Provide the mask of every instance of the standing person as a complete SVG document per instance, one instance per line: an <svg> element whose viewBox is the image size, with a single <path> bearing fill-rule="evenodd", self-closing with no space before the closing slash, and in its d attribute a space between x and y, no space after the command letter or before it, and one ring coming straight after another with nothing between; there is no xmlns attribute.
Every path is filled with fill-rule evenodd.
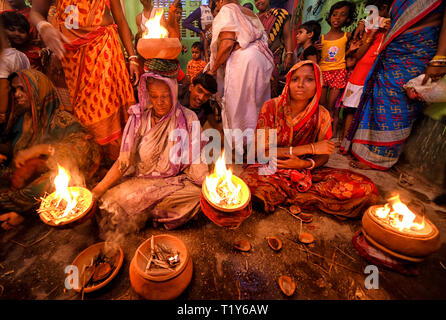
<svg viewBox="0 0 446 320"><path fill-rule="evenodd" d="M281 68L288 70L293 64L293 45L291 28L290 23L290 16L285 9L275 8L270 8L270 0L256 0L255 5L259 12L258 16L264 27L268 37L268 45L274 56L274 60L275 68L274 68L271 80L271 96L275 97L280 94L279 81L280 72ZM283 60L284 50L285 49L285 57Z"/></svg>
<svg viewBox="0 0 446 320"><path fill-rule="evenodd" d="M318 53L316 47L314 46L315 42L319 39L321 31L320 24L316 21L308 21L299 26L297 33L296 39L297 47L297 52L301 47L301 51L298 56L298 60L301 61L306 60L310 60L316 63L318 62Z"/></svg>
<svg viewBox="0 0 446 320"><path fill-rule="evenodd" d="M202 5L193 11L188 17L184 19L182 24L184 28L186 28L198 34L204 47L205 47L205 40L210 41L210 35L208 31L210 30L214 17L210 8L211 2L210 5ZM198 28L193 25L196 20L198 24Z"/></svg>
<svg viewBox="0 0 446 320"><path fill-rule="evenodd" d="M388 19L389 10L392 0L368 0L367 5L377 6L379 13L379 21L382 21L382 26L378 28L367 28L364 33L359 46L352 56L357 62L350 76L341 100L346 112L344 130L340 148L341 152L347 153L345 149L348 143L345 139L353 119L354 114L358 107L363 90L364 84L368 74L372 68L378 54L379 47L387 31L390 27L390 19ZM358 30L365 28L363 20L358 24Z"/></svg>
<svg viewBox="0 0 446 320"><path fill-rule="evenodd" d="M321 43L322 47L321 58L319 64L322 71L324 85L322 91L321 104L327 107L334 119L334 126L335 130L337 126L337 114L335 110L335 103L341 91L346 85L346 75L347 75L345 55L348 41L349 41L351 34L347 32L343 32L342 28L350 25L355 20L355 5L347 1L341 1L336 3L332 6L326 19L331 28L328 33L321 37Z"/></svg>
<svg viewBox="0 0 446 320"><path fill-rule="evenodd" d="M187 65L187 73L186 73L190 80L192 82L195 77L200 73L202 72L205 67L207 63L203 60L201 58L203 49L201 43L197 41L192 44L191 50L192 60L189 61Z"/></svg>
<svg viewBox="0 0 446 320"><path fill-rule="evenodd" d="M409 137L413 124L422 109L423 105L421 101L413 100L406 96L404 85L411 79L423 73L425 74L424 80L437 81L446 74L446 22L445 1L437 0L396 0L392 5L390 12L391 26L380 46L379 54L366 80L360 103L347 137L348 143L345 147L346 150L350 149L352 153L359 161L353 161L349 164L355 168L386 170L390 168L397 162L402 151L405 140Z"/></svg>
<svg viewBox="0 0 446 320"><path fill-rule="evenodd" d="M170 38L178 38L181 42L181 34L180 25L182 17L182 5L180 0L176 0L170 5L169 10L167 22L167 28L169 35ZM183 45L182 46L182 53L186 53L187 51L187 46Z"/></svg>
<svg viewBox="0 0 446 320"><path fill-rule="evenodd" d="M274 66L273 56L268 47L266 34L260 20L252 11L240 5L237 0L218 0L217 5L219 12L215 18L212 27L213 32L212 36L210 66L211 75L217 74L217 80L219 93L223 98L222 120L224 129L239 129L243 131L247 129L255 129L259 112L264 102L270 99L270 79ZM248 137L247 144L252 143L252 138Z"/></svg>
<svg viewBox="0 0 446 320"><path fill-rule="evenodd" d="M46 0L34 0L30 18L36 26L43 41L56 56L61 60L74 111L80 121L94 136L97 143L101 145L109 158L116 158L119 153L120 139L122 135L122 129L127 116L126 111L135 101L132 87L119 41L121 39L129 55L131 80L135 86L139 79L139 67L138 58L131 42L131 34L123 13L119 0L81 0L76 2L76 7L71 7L73 12L78 12L78 18L74 25L69 25L65 22L70 20L70 12L66 8L73 5L70 0L57 0L56 5L56 13L51 24L44 19L48 12L50 1Z"/></svg>

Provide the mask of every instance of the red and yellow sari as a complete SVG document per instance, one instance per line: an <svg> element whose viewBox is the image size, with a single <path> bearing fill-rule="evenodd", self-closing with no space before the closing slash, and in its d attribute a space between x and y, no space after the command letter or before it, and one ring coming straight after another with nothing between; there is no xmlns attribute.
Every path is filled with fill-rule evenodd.
<svg viewBox="0 0 446 320"><path fill-rule="evenodd" d="M71 42L65 45L66 53L61 62L64 70L66 82L69 89L74 111L80 122L94 134L96 141L101 145L106 145L116 140L122 136L122 127L126 119L126 111L135 101L124 58L121 48L116 24L101 26L103 16L106 9L109 4L109 0L80 0L76 1L68 0L57 0L56 13L52 22ZM65 23L71 21L70 10L66 10L69 5L77 7L79 28L71 28Z"/></svg>
<svg viewBox="0 0 446 320"><path fill-rule="evenodd" d="M250 188L253 196L263 202L266 211L274 211L275 206L283 204L295 204L306 210L319 210L330 214L352 218L361 216L365 209L376 202L378 198L378 192L373 182L368 178L349 170L324 167L317 168L310 172L309 170L281 169L270 175L259 175L258 165L254 165L247 168L241 176ZM305 145L314 142L330 139L332 135L330 114L325 108L319 105L319 101L321 93L322 77L319 66L308 60L300 62L293 67L287 75L286 85L281 96L266 102L263 106L258 119L257 129L265 129L265 133L270 129L277 129L277 147L284 147ZM292 74L299 68L311 62L315 71L317 90L315 95L305 110L293 119L289 105L289 86ZM269 145L268 136L266 136L266 144Z"/></svg>

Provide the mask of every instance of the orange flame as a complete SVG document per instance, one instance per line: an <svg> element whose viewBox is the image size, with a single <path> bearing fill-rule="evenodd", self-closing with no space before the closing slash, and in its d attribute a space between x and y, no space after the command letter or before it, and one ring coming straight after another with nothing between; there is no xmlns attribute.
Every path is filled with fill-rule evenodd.
<svg viewBox="0 0 446 320"><path fill-rule="evenodd" d="M155 17L145 22L145 25L146 29L142 36L143 39L158 38L166 38L168 37L168 33L167 29L162 26L161 25L161 18L163 14L163 10L160 10L156 12Z"/></svg>
<svg viewBox="0 0 446 320"><path fill-rule="evenodd" d="M240 193L242 186L240 185L235 185L232 180L232 171L227 169L224 160L224 151L221 156L217 161L215 165L214 172L209 176L207 176L205 182L209 195L211 201L219 205L235 205L241 202L241 193Z"/></svg>
<svg viewBox="0 0 446 320"><path fill-rule="evenodd" d="M417 230L421 230L425 228L424 216L421 224L413 222L416 218L416 214L411 211L405 204L401 202L399 195L398 194L388 200L388 204L381 208L379 208L375 211L375 215L380 219L385 221L391 226L401 231Z"/></svg>
<svg viewBox="0 0 446 320"><path fill-rule="evenodd" d="M62 203L66 205L64 212L60 217L61 218L65 217L70 213L72 209L76 207L77 203L77 199L80 193L74 192L71 193L68 187L70 177L66 170L58 164L58 170L59 168L58 174L55 179L54 182L56 188L55 195L55 199L57 199L57 203L56 208Z"/></svg>

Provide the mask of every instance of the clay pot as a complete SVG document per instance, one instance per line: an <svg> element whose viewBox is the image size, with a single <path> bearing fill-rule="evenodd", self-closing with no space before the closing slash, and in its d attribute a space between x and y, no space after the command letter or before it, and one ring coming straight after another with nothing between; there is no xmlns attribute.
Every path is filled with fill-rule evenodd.
<svg viewBox="0 0 446 320"><path fill-rule="evenodd" d="M184 243L179 238L165 234L154 236L154 244L162 243L171 248L178 253L180 261L172 270L165 269L161 270L157 269L152 271L145 272L147 261L140 252L147 256L147 252L150 252L151 238L148 239L139 246L130 264L129 272L131 285L134 291L143 298L149 300L169 300L177 298L187 287L191 281L193 270L193 265L192 260Z"/></svg>
<svg viewBox="0 0 446 320"><path fill-rule="evenodd" d="M93 245L89 247L84 250L76 257L71 264L77 266L80 273L79 275L80 279L79 280L82 284L83 278L81 272L84 266L90 265L92 259L100 253L100 252L105 250L107 244L112 247L116 247L117 251L115 255L115 262L112 267L115 269L109 271L101 280L103 281L98 284L90 287L85 288L84 291L86 293L92 292L100 289L105 286L116 276L123 264L124 254L122 248L114 243L110 242L101 242ZM79 289L73 289L78 292L81 292L81 285ZM87 277L93 277L93 271L92 273Z"/></svg>
<svg viewBox="0 0 446 320"><path fill-rule="evenodd" d="M69 220L64 221L58 224L57 224L52 221L46 219L44 215L40 214L39 216L42 222L50 226L59 228L64 229L71 228L82 224L94 216L98 209L97 202L93 196L93 195L88 189L81 187L70 187L68 188L73 189L80 193L83 197L87 199L90 203L89 207L81 214ZM52 196L52 194L48 196Z"/></svg>
<svg viewBox="0 0 446 320"><path fill-rule="evenodd" d="M249 188L245 182L240 178L232 174L231 181L236 185L241 185L240 195L241 193L240 199L241 199L240 203L236 205L232 205L228 207L226 206L222 206L212 201L207 188L206 183L202 183L202 193L206 201L213 207L218 211L227 212L237 212L242 210L246 208L250 202L251 198L251 193Z"/></svg>
<svg viewBox="0 0 446 320"><path fill-rule="evenodd" d="M376 246L400 258L413 261L421 259L431 254L439 249L441 245L439 232L436 226L429 220L425 216L425 224L430 232L423 234L401 232L379 221L377 217L373 214L373 210L381 206L371 206L364 214L362 220L363 233L367 240ZM411 259L412 257L416 259Z"/></svg>
<svg viewBox="0 0 446 320"><path fill-rule="evenodd" d="M138 42L137 46L137 50L140 55L145 59L155 59L153 58L162 59L168 59L172 60L177 59L178 55L181 53L182 47L181 43L178 38L155 38L145 39L141 38Z"/></svg>

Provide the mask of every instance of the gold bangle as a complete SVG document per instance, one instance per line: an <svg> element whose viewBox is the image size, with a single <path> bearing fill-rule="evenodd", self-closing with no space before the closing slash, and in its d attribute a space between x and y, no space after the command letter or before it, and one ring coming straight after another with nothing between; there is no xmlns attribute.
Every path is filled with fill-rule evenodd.
<svg viewBox="0 0 446 320"><path fill-rule="evenodd" d="M131 64L133 64L137 66L141 66L140 65L137 61L134 61L132 60L128 62Z"/></svg>
<svg viewBox="0 0 446 320"><path fill-rule="evenodd" d="M313 143L310 143L312 150L312 154L315 154L315 148Z"/></svg>
<svg viewBox="0 0 446 320"><path fill-rule="evenodd" d="M294 147L290 146L289 149L289 154L292 155L293 153L292 152L292 148Z"/></svg>
<svg viewBox="0 0 446 320"><path fill-rule="evenodd" d="M432 60L446 60L446 56L435 55Z"/></svg>

